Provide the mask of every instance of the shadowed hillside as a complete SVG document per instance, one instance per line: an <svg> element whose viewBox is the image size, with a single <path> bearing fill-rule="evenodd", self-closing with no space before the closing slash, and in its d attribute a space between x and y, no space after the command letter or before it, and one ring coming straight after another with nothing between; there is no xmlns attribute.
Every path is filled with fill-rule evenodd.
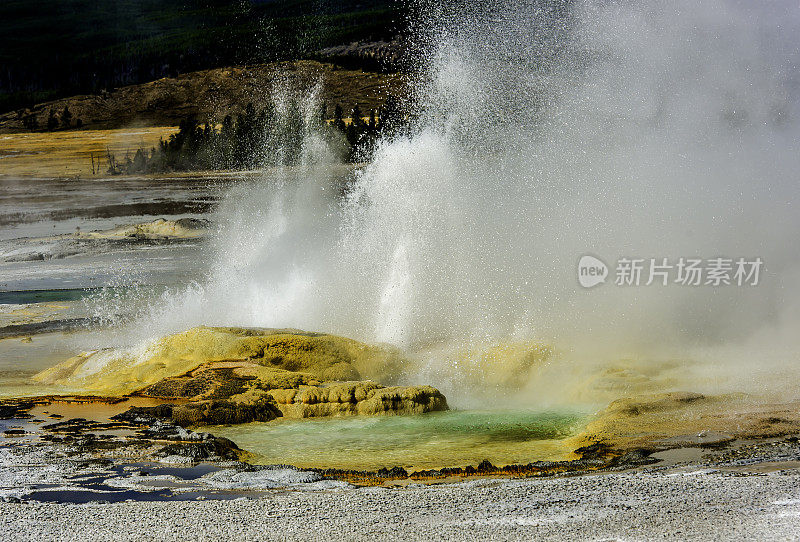
<svg viewBox="0 0 800 542"><path fill-rule="evenodd" d="M207 70L184 74L174 78L165 78L139 85L133 85L94 95L80 95L39 104L27 109L13 111L0 116L0 132L46 130L51 110L57 121L57 129L63 129L63 113L66 106L70 113L70 126L96 129L132 126L175 126L189 116L196 116L199 120L214 119L221 121L226 114L238 111L248 102L260 107L270 100L270 94L276 83L291 82L296 89L306 87L322 80L321 101L328 105L330 116L337 104L349 112L357 103L364 112L381 107L389 94L402 94L404 85L402 76L343 69L314 61L294 61Z"/></svg>
<svg viewBox="0 0 800 542"><path fill-rule="evenodd" d="M97 94L114 88L211 68L315 57L320 49L352 42L390 39L397 31L402 14L391 0L345 0L334 2L310 0L133 0L122 2L96 2L92 0L6 0L0 3L0 108L2 112L30 107L37 103L78 94Z"/></svg>

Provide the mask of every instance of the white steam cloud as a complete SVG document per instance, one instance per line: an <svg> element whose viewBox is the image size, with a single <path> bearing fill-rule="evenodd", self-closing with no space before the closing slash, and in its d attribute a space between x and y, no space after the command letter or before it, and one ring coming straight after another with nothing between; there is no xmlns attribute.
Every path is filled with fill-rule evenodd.
<svg viewBox="0 0 800 542"><path fill-rule="evenodd" d="M417 115L409 134L382 142L343 200L337 187L344 172L327 153L323 139L307 136L305 166L270 171L261 184L232 192L218 211L222 226L209 280L156 304L143 321L148 333L161 335L199 324L293 327L338 333L369 341L386 341L411 350L512 340L537 340L556 345L577 358L682 357L755 377L737 361L771 360L786 369L799 362L800 246L794 239L800 228L800 119L798 115L800 10L795 2L676 1L670 2L574 2L557 10L542 2L471 3L469 13L423 5L418 27L425 67L416 96ZM613 286L612 281L589 291L579 287L576 262L585 253L597 254L611 265L619 258L760 257L766 262L758 287ZM312 98L305 105L309 120L317 109Z"/></svg>

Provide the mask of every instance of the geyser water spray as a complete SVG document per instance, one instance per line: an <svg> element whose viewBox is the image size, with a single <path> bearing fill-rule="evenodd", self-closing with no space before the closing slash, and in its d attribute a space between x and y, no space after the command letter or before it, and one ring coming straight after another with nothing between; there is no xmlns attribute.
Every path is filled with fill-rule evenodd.
<svg viewBox="0 0 800 542"><path fill-rule="evenodd" d="M260 183L232 191L216 214L220 226L207 280L157 301L134 327L139 336L160 335L198 325L289 327L337 333L372 342L388 342L422 355L425 380L450 394L467 393L452 376L459 371L446 352L506 342L533 341L555 347L566 360L692 358L691 371L668 386L721 384L719 378L699 380L709 366L719 375L737 373L736 386L752 387L756 362L785 370L798 361L797 323L800 250L794 239L800 225L800 164L798 34L800 13L795 2L679 1L671 2L471 2L468 6L422 3L412 23L420 68L409 130L380 142L369 162L357 170L344 197L340 188L343 171L323 140L310 130L305 134L302 165L268 170ZM661 283L615 284L616 264L621 260L658 260L759 258L764 263L758 286ZM610 274L604 283L588 290L578 282L577 263L587 253L608 264ZM555 381L528 390L534 402L561 385ZM552 361L539 379L573 373ZM303 105L307 124L317 109L312 95Z"/></svg>

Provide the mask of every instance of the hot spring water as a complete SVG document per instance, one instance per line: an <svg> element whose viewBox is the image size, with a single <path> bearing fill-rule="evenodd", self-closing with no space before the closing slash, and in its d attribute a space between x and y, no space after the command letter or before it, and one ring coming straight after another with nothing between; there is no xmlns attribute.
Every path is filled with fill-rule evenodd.
<svg viewBox="0 0 800 542"><path fill-rule="evenodd" d="M360 470L374 470L399 466L411 471L422 469L475 465L488 458L495 465L526 464L535 460L564 460L570 457L572 450L561 441L582 428L581 416L573 414L519 410L503 410L483 411L467 410L431 413L417 416L347 417L327 419L281 420L276 422L210 427L211 433L229 438L245 449L255 454L254 462L268 464L287 462L298 467L321 467Z"/></svg>

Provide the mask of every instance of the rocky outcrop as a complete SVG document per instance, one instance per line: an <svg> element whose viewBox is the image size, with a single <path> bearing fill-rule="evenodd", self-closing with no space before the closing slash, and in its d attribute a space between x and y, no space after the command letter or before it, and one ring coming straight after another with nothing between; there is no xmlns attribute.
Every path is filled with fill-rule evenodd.
<svg viewBox="0 0 800 542"><path fill-rule="evenodd" d="M182 427L201 425L220 425L246 423L256 421L267 422L279 417L281 413L270 400L263 399L251 402L217 401L201 401L178 404L166 403L162 405L147 407L133 407L124 414L128 417L118 418L127 421L145 416L160 419L169 420Z"/></svg>
<svg viewBox="0 0 800 542"><path fill-rule="evenodd" d="M238 460L244 452L233 441L207 433L195 432L173 422L170 417L172 413L171 405L163 405L153 408L134 407L125 412L113 416L106 422L81 418L74 418L41 426L44 433L41 437L43 441L70 445L70 453L108 454L116 456L133 453L135 457L162 458L173 456L185 457L193 461ZM131 439L123 438L115 438L103 432L118 430L134 431L136 436Z"/></svg>
<svg viewBox="0 0 800 542"><path fill-rule="evenodd" d="M571 439L579 453L601 449L620 456L638 450L656 451L684 447L711 447L723 445L736 439L772 438L798 434L800 430L800 414L796 403L771 403L740 393L706 395L690 392L671 392L639 395L613 401L588 424L582 433Z"/></svg>
<svg viewBox="0 0 800 542"><path fill-rule="evenodd" d="M252 410L250 405L271 405L277 416L297 418L343 415L417 414L448 409L446 399L437 389L429 386L385 387L371 381L318 381L308 374L261 367L249 362L206 364L185 375L165 379L140 391L137 395L154 398L190 400L187 404L175 406L174 411L164 416L180 424L215 424L240 423L248 421L269 421L268 413L260 409Z"/></svg>
<svg viewBox="0 0 800 542"><path fill-rule="evenodd" d="M131 415L148 415L184 426L244 423L254 421L269 421L280 416L296 418L344 415L417 414L448 409L446 399L437 389L429 386L384 386L375 380L392 383L405 363L399 352L391 348L371 346L338 336L292 330L224 328L201 327L162 339L143 352L109 350L82 354L37 375L39 381L113 394L128 394L164 400L166 404L133 410Z"/></svg>
<svg viewBox="0 0 800 542"><path fill-rule="evenodd" d="M83 353L37 375L33 379L44 383L57 384L109 395L117 395L135 392L166 379L188 374L203 365L215 363L215 367L247 363L250 373L242 376L270 380L285 378L296 381L290 387L313 380L319 382L369 379L389 385L395 383L408 363L398 350L388 347L368 345L345 337L287 329L197 327L184 332L162 338L145 348L123 349L109 349ZM300 377L286 373L304 373Z"/></svg>
<svg viewBox="0 0 800 542"><path fill-rule="evenodd" d="M270 395L276 402L283 415L287 417L298 418L339 415L417 414L435 411L447 410L447 403L445 398L437 389L430 386L384 387L372 382L346 382L317 386L303 386L298 389L271 390Z"/></svg>

